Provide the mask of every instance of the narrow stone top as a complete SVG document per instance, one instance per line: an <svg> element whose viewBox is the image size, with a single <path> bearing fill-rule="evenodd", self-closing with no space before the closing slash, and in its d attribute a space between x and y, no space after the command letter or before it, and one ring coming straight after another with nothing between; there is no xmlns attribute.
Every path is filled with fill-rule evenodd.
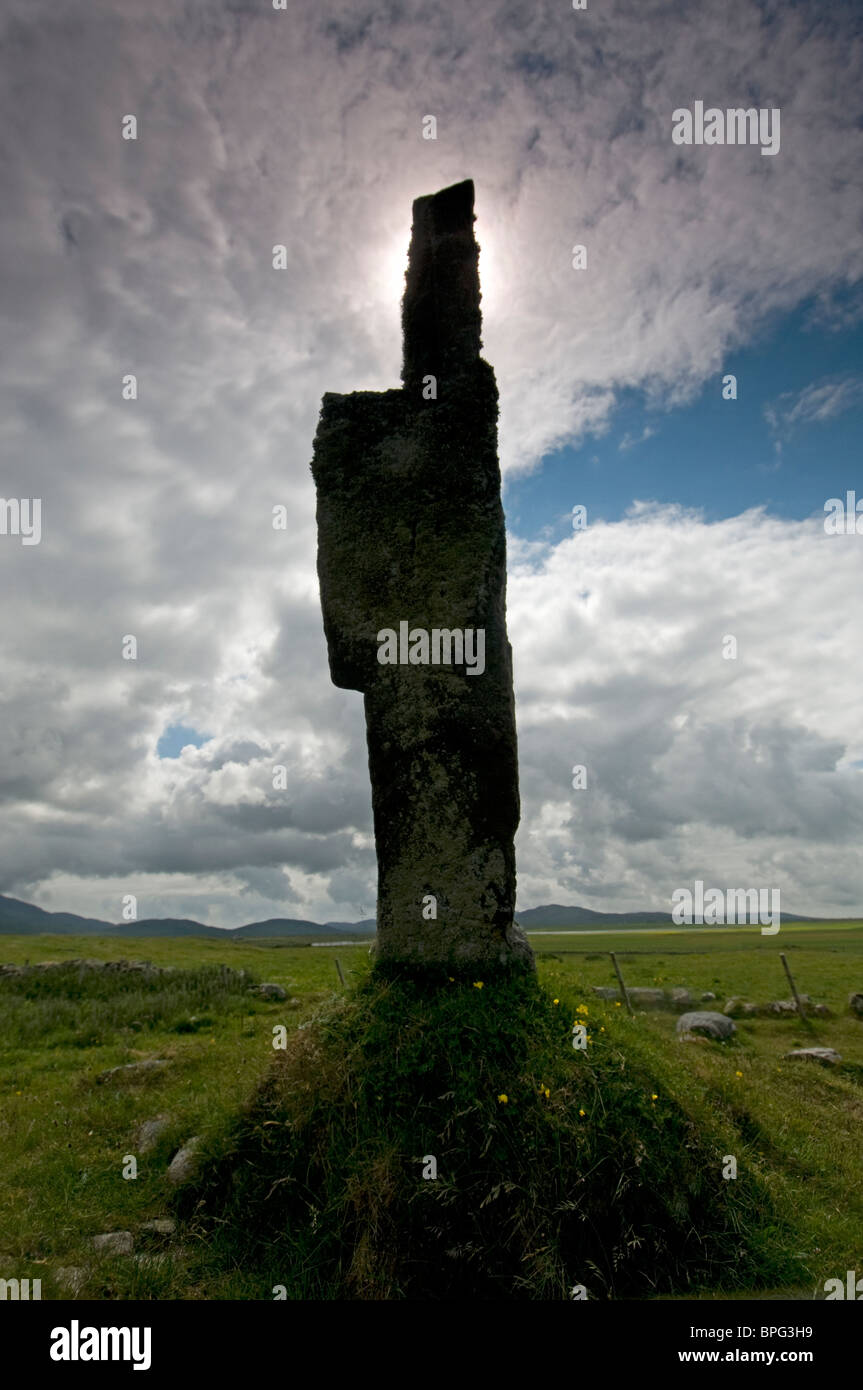
<svg viewBox="0 0 863 1390"><path fill-rule="evenodd" d="M402 313L404 360L402 378L408 389L420 385L424 376L433 375L438 379L438 389L445 391L452 378L472 366L479 358L481 343L480 291L478 269L478 248L474 235L474 186L471 179L414 201L412 233Z"/></svg>

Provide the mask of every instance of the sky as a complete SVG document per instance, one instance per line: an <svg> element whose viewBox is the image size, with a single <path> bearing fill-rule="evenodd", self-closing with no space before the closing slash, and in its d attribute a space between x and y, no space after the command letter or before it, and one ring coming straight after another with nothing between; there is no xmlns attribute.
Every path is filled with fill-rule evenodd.
<svg viewBox="0 0 863 1390"><path fill-rule="evenodd" d="M0 892L49 908L119 920L124 895L136 896L139 916L188 916L226 927L275 916L344 921L374 915L376 873L362 696L331 686L317 584L312 446L322 394L399 385L401 298L413 199L468 177L475 181L485 356L497 373L522 810L517 842L518 907L572 902L603 911L668 910L679 886L779 888L785 912L863 916L862 534L828 534L824 505L863 492L863 7L857 4L625 0L439 3L239 0L5 0L0 21L0 275L0 498L41 500L41 538L0 533ZM673 112L695 107L780 109L780 146L673 143Z"/></svg>

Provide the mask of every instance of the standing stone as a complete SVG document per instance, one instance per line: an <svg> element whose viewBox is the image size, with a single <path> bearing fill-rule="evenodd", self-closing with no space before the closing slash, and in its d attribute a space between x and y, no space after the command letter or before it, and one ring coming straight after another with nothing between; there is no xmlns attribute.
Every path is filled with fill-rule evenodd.
<svg viewBox="0 0 863 1390"><path fill-rule="evenodd" d="M478 250L473 231L474 184L468 181L415 201L403 315L403 389L324 396L311 466L317 490L318 569L331 675L336 686L363 691L378 866L377 949L381 962L483 966L534 963L529 944L513 919L516 879L513 841L520 813L511 654L505 619L505 531L497 453L498 396L493 370L480 356Z"/></svg>

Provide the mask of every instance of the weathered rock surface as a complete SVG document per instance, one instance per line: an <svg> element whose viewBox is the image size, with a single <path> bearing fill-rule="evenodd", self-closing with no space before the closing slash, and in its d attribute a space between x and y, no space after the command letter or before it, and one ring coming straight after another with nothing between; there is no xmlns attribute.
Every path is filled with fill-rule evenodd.
<svg viewBox="0 0 863 1390"><path fill-rule="evenodd" d="M650 1008L676 1010L686 1007L694 1002L690 991L684 987L676 987L669 989L636 986L627 988L627 993L633 1008L650 1009ZM611 1001L622 1001L620 988L613 987L593 986L593 992L600 998Z"/></svg>
<svg viewBox="0 0 863 1390"><path fill-rule="evenodd" d="M825 1065L835 1065L841 1063L842 1059L841 1055L835 1049L824 1047L808 1047L787 1052L783 1057L787 1060L809 1060Z"/></svg>
<svg viewBox="0 0 863 1390"><path fill-rule="evenodd" d="M143 1122L139 1127L136 1138L136 1147L139 1154L145 1154L153 1150L162 1134L166 1131L171 1122L169 1115L159 1115L151 1119Z"/></svg>
<svg viewBox="0 0 863 1390"><path fill-rule="evenodd" d="M689 1041L701 1036L723 1041L731 1037L737 1031L734 1022L726 1015L711 1011L693 1011L683 1014L677 1021L676 1030L680 1041Z"/></svg>
<svg viewBox="0 0 863 1390"><path fill-rule="evenodd" d="M250 992L257 994L260 997L267 1000L285 1000L289 997L287 991L282 985L267 982L256 986L250 987Z"/></svg>
<svg viewBox="0 0 863 1390"><path fill-rule="evenodd" d="M95 1250L101 1254L110 1255L128 1255L132 1253L134 1248L134 1238L131 1232L125 1231L117 1231L94 1236L92 1242Z"/></svg>
<svg viewBox="0 0 863 1390"><path fill-rule="evenodd" d="M0 975L19 975L29 973L42 973L62 970L77 969L83 971L96 971L120 974L141 974L151 976L170 974L176 969L172 966L160 967L146 961L134 961L128 960L104 961L93 958L71 958L65 961L47 961L22 966L9 964L0 966Z"/></svg>
<svg viewBox="0 0 863 1390"><path fill-rule="evenodd" d="M168 1237L173 1236L176 1232L176 1221L172 1218L156 1218L142 1223L141 1232L160 1237Z"/></svg>
<svg viewBox="0 0 863 1390"><path fill-rule="evenodd" d="M852 992L849 996L849 1010L859 1018L863 1018L863 992Z"/></svg>
<svg viewBox="0 0 863 1390"><path fill-rule="evenodd" d="M797 1005L793 999L772 1001L764 1004L745 1001L737 996L726 1001L724 1013L731 1017L752 1017L756 1016L775 1017L798 1017ZM820 1003L813 1005L809 994L800 994L800 1000L806 1015L812 1013L821 1017L829 1017L831 1013L827 1005Z"/></svg>
<svg viewBox="0 0 863 1390"><path fill-rule="evenodd" d="M478 251L473 230L473 184L468 181L415 201L403 316L404 358L402 390L324 396L311 467L317 489L318 571L331 674L335 685L364 693L378 870L377 957L382 962L533 966L533 953L513 917L516 885L513 837L520 818L511 654L505 618L506 553L497 448L498 393L492 368L480 358ZM404 633L404 655L410 644L416 660L381 665L379 632ZM474 662L466 662L451 634L472 632ZM433 664L433 631L445 634ZM423 917L423 909L433 897L437 916ZM484 636L484 670L478 661L480 631Z"/></svg>
<svg viewBox="0 0 863 1390"><path fill-rule="evenodd" d="M195 1169L197 1154L201 1141L200 1136L194 1136L179 1150L172 1160L167 1171L168 1180L174 1184L179 1184L191 1177Z"/></svg>

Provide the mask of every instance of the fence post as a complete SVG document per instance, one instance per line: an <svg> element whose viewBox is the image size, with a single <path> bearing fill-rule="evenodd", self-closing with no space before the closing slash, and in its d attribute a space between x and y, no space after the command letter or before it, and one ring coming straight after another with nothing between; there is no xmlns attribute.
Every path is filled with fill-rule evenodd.
<svg viewBox="0 0 863 1390"><path fill-rule="evenodd" d="M610 955L627 1009L630 1015L634 1015L627 990L622 977L615 953L611 951Z"/></svg>
<svg viewBox="0 0 863 1390"><path fill-rule="evenodd" d="M784 953L779 953L787 977L789 982L799 1015L802 1020L806 1018L805 1012L798 993L797 988Z"/></svg>

